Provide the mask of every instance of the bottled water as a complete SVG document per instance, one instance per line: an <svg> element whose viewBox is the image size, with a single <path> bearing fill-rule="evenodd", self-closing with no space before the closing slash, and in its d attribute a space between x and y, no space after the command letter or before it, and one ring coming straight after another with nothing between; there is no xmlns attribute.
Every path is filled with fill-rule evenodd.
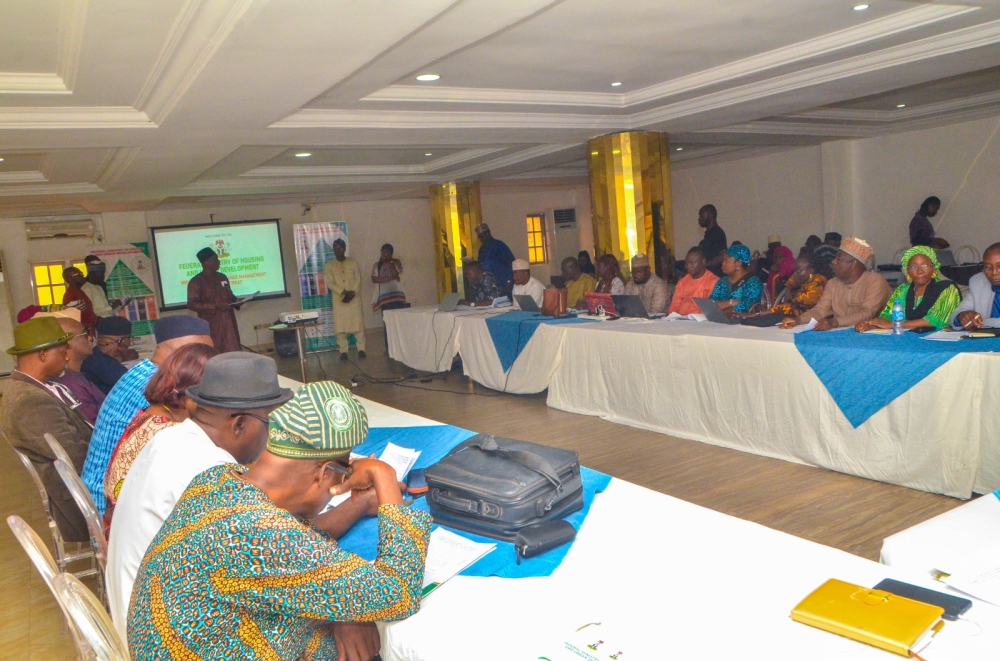
<svg viewBox="0 0 1000 661"><path fill-rule="evenodd" d="M892 330L893 335L902 335L904 332L903 325L905 318L905 310L901 301L896 299L891 310Z"/></svg>

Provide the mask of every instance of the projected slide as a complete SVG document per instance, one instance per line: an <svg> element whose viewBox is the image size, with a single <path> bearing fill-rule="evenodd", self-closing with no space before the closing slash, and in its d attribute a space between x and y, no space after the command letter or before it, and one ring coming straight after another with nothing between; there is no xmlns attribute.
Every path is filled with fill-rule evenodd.
<svg viewBox="0 0 1000 661"><path fill-rule="evenodd" d="M169 308L185 307L187 299L187 284L202 268L195 254L204 247L212 248L219 256L221 265L220 272L228 276L233 291L238 297L260 291L260 298L287 295L277 219L205 225L151 228L163 306Z"/></svg>

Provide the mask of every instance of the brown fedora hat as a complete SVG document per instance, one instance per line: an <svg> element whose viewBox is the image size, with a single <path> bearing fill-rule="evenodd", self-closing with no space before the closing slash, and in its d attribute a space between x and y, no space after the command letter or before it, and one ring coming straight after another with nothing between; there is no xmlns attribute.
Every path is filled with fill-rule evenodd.
<svg viewBox="0 0 1000 661"><path fill-rule="evenodd" d="M15 327L14 332L15 345L7 350L7 353L14 356L19 356L66 344L73 338L73 334L64 332L55 317L37 317L29 320Z"/></svg>

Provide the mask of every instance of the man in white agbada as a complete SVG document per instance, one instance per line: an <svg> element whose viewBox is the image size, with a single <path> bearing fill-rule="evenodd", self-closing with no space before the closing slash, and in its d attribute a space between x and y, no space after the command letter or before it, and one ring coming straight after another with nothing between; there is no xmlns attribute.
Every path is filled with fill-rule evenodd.
<svg viewBox="0 0 1000 661"><path fill-rule="evenodd" d="M514 284L513 291L513 296L524 295L530 295L538 306L541 307L544 296L544 285L538 280L531 276L530 271L530 265L526 260L520 259L515 259L512 264Z"/></svg>
<svg viewBox="0 0 1000 661"><path fill-rule="evenodd" d="M341 239L336 239L333 244L335 259L328 262L325 267L325 281L332 298L334 328L337 335L338 349L341 353L341 360L348 360L348 333L354 334L359 358L365 358L365 339L362 303L359 296L362 279L360 270L356 261L346 256L346 243Z"/></svg>

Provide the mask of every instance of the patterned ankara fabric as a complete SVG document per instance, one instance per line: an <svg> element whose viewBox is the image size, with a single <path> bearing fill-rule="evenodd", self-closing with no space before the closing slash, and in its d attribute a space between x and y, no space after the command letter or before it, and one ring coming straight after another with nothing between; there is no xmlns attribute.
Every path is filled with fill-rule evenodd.
<svg viewBox="0 0 1000 661"><path fill-rule="evenodd" d="M961 301L961 294L956 286L952 285L941 292L923 318L936 328L941 329L946 327L951 316ZM913 311L909 304L908 295L912 284L907 281L898 286L888 300L885 307L880 316L891 320L891 313L895 300L899 300L903 302L906 309L907 319L911 319ZM914 297L913 303L914 307L921 304L924 297Z"/></svg>
<svg viewBox="0 0 1000 661"><path fill-rule="evenodd" d="M103 515L105 509L104 480L113 451L126 428L139 411L149 406L144 396L146 386L157 370L157 366L146 358L129 370L118 382L108 395L98 415L81 477L93 497L98 510Z"/></svg>
<svg viewBox="0 0 1000 661"><path fill-rule="evenodd" d="M135 661L150 659L255 659L280 660L337 658L329 621L389 621L403 619L418 611L431 518L427 513L399 506L382 505L379 509L379 551L373 564L342 549L325 533L305 524L272 503L262 491L234 475L246 469L233 464L213 467L194 479L149 547L136 579L128 617L129 648Z"/></svg>
<svg viewBox="0 0 1000 661"><path fill-rule="evenodd" d="M467 301L478 303L490 302L496 298L504 295L496 277L490 272L484 270L482 278L478 284L469 283L469 291L466 296Z"/></svg>
<svg viewBox="0 0 1000 661"><path fill-rule="evenodd" d="M352 448L364 442L368 435L369 425L366 410L351 392L333 381L323 381L306 384L301 387L289 401L269 415L268 451L275 455L293 459L326 460L349 456Z"/></svg>
<svg viewBox="0 0 1000 661"><path fill-rule="evenodd" d="M736 300L740 301L733 307L737 313L749 313L752 307L760 302L763 291L763 286L760 280L754 275L745 277L737 282L739 286L733 289L733 285L726 276L720 278L712 291L711 298L718 301Z"/></svg>
<svg viewBox="0 0 1000 661"><path fill-rule="evenodd" d="M104 492L106 503L104 514L104 527L106 537L110 529L115 504L126 476L134 460L156 433L177 423L166 417L150 415L144 410L138 413L123 433L112 453L104 482Z"/></svg>
<svg viewBox="0 0 1000 661"><path fill-rule="evenodd" d="M786 285L786 300L771 308L771 313L780 313L786 316L800 316L817 305L822 296L827 280L825 276L813 273L807 281L800 286L794 285L794 278L788 278Z"/></svg>

